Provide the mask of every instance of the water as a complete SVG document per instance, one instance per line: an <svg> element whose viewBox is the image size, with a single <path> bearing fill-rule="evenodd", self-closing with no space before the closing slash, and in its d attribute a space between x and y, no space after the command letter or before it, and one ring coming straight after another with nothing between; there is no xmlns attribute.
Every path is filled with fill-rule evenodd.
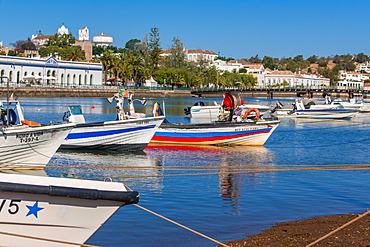
<svg viewBox="0 0 370 247"><path fill-rule="evenodd" d="M361 114L349 121L302 121L284 120L263 147L246 147L166 148L148 148L141 152L109 153L91 153L59 152L54 156L45 172L50 176L70 176L86 178L102 178L109 177L116 181L122 181L141 194L140 205L221 242L244 239L249 234L255 234L277 222L296 220L320 216L350 213L363 213L370 205L369 195L369 169L354 170L355 164L369 164L370 142L370 114ZM217 244L131 205L123 207L97 231L87 243L100 246L216 246ZM68 104L81 104L87 121L111 120L115 118L115 106L100 98L26 98L21 100L26 112L26 119L42 122L60 121ZM191 98L171 98L157 101L165 105L169 121L186 123L191 121L183 116L183 107L191 105L201 99ZM348 165L349 169L341 170L329 169L326 165ZM150 116L151 109L135 105L138 112L143 110ZM59 169L53 168L52 164L65 164L67 168ZM220 103L220 98L202 99L210 104L215 100ZM87 169L71 168L77 165L90 167ZM157 99L148 99L148 106L152 105ZM116 168L127 165L127 169Z"/></svg>

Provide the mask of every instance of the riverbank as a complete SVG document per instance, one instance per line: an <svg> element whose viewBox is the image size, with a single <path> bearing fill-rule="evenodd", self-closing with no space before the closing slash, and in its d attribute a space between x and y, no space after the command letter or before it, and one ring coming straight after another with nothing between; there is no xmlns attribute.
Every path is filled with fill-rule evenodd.
<svg viewBox="0 0 370 247"><path fill-rule="evenodd" d="M68 88L46 87L10 87L8 92L20 97L96 97L100 98L105 97L111 97L120 90L117 88ZM173 90L163 89L164 90L154 89L138 89L136 88L128 90L134 93L136 98L140 98L144 97L149 98L180 97L189 97L193 96L204 97L216 97L221 98L225 92L230 92L228 91L201 91L181 90L177 89ZM239 93L242 98L264 98L268 99L279 98L309 97L314 98L319 98L323 97L323 92L319 91L307 93L304 91L300 92L294 91L277 91L273 92L267 91L233 91ZM348 98L349 94L345 92L330 93L332 98ZM7 87L0 87L0 97L6 98L8 93ZM366 99L368 98L366 94L362 95Z"/></svg>
<svg viewBox="0 0 370 247"><path fill-rule="evenodd" d="M268 246L273 247L300 247L311 246L315 247L334 246L350 246L363 247L370 246L370 216L368 215L361 218L359 215L351 214L346 214L344 215L339 215L320 217L290 222L284 222L278 223L270 228L262 231L262 233L249 236L246 240L232 241L226 244L230 247L264 247ZM359 219L329 236L314 244L313 243L333 231L357 218Z"/></svg>
<svg viewBox="0 0 370 247"><path fill-rule="evenodd" d="M111 97L120 90L115 88L111 89L102 89L80 88L52 88L30 87L10 87L8 92L20 97L83 97L97 97L102 98L107 97ZM148 97L149 98L174 97L190 97L191 95L190 90L157 90L137 89L131 90L130 91L134 93L136 98ZM6 98L8 93L7 88L3 87L0 90L0 97Z"/></svg>

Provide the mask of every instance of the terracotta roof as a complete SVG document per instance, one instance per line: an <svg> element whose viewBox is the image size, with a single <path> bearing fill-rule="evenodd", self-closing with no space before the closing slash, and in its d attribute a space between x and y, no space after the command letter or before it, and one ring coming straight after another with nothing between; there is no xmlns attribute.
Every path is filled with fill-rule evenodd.
<svg viewBox="0 0 370 247"><path fill-rule="evenodd" d="M32 39L48 39L54 36L55 35L39 35L34 38Z"/></svg>
<svg viewBox="0 0 370 247"><path fill-rule="evenodd" d="M295 75L293 72L289 71L274 71L269 74L270 75Z"/></svg>
<svg viewBox="0 0 370 247"><path fill-rule="evenodd" d="M187 49L187 53L189 54L190 53L198 53L209 54L216 55L218 54L214 52L209 50L193 49Z"/></svg>

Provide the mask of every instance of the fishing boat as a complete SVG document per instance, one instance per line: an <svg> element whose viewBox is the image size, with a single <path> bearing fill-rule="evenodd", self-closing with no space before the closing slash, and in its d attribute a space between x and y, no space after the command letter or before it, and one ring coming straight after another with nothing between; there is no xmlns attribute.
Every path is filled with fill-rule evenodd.
<svg viewBox="0 0 370 247"><path fill-rule="evenodd" d="M2 102L1 115L1 123L2 123L0 135L0 153L1 151L0 167L12 167L16 166L39 167L44 167L50 160L75 125L74 123L56 124L52 123L45 125L32 121L28 121L24 119L24 113L19 101L10 101L6 102Z"/></svg>
<svg viewBox="0 0 370 247"><path fill-rule="evenodd" d="M82 111L81 106L76 105L68 107L68 111L64 115L63 119L71 123L75 123L76 127L71 132L64 140L60 148L63 149L102 150L142 150L146 147L156 131L165 118L164 116L146 117L146 115L142 113L136 113L133 106L132 94L128 96L128 104L130 112L126 113L123 106L125 98L121 92L120 94L115 94L110 101L111 103L114 98L117 102L117 116L116 120L112 121L86 123Z"/></svg>
<svg viewBox="0 0 370 247"><path fill-rule="evenodd" d="M332 107L328 108L318 108L316 109L311 107L307 109L304 106L301 99L297 99L296 101L297 111L296 109L294 113L296 117L296 118L300 118L321 119L350 119L356 115L360 110L358 109L349 109L345 108L341 105L339 105L333 108Z"/></svg>
<svg viewBox="0 0 370 247"><path fill-rule="evenodd" d="M222 104L222 109L219 115L219 120L211 123L195 124L162 124L155 134L149 144L165 144L188 145L219 145L242 146L247 146L252 145L259 146L264 145L267 140L277 127L281 121L272 118L268 119L261 117L258 109L245 109L244 114L242 109L237 107L240 105L240 98L234 94L226 94ZM252 119L248 119L248 115L253 112L257 115Z"/></svg>
<svg viewBox="0 0 370 247"><path fill-rule="evenodd" d="M85 180L51 177L13 174L0 174L1 219L0 230L1 246L43 247L64 246L82 246L121 206L138 203L139 197L138 192L129 190L123 183Z"/></svg>

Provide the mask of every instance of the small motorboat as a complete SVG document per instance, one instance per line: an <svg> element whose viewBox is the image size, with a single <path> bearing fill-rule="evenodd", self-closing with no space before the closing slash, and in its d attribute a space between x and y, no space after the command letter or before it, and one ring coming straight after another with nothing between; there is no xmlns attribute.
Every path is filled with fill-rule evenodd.
<svg viewBox="0 0 370 247"><path fill-rule="evenodd" d="M126 205L139 203L139 192L129 190L123 183L111 182L82 180L76 179L51 177L0 173L0 191L1 219L0 230L1 246L45 247L70 246L81 246L121 207Z"/></svg>
<svg viewBox="0 0 370 247"><path fill-rule="evenodd" d="M30 167L44 167L50 160L75 125L74 123L55 124L51 123L47 125L43 125L33 121L28 121L24 119L24 113L19 101L13 101L9 102L2 102L1 115L0 149L1 154L0 167L12 167L17 166Z"/></svg>
<svg viewBox="0 0 370 247"><path fill-rule="evenodd" d="M357 109L353 109L351 108L349 109L345 108L341 105L338 105L334 107L326 108L312 108L312 105L310 108L306 109L303 104L301 99L297 99L296 104L297 108L294 113L297 119L298 118L323 119L350 119L356 115L361 110Z"/></svg>
<svg viewBox="0 0 370 247"><path fill-rule="evenodd" d="M77 125L65 139L60 148L62 149L103 150L142 150L147 146L154 134L165 118L164 116L145 117L147 116L142 113L136 113L133 106L132 94L128 97L128 102L130 113L126 113L123 107L124 101L124 97L118 94L116 94L111 100L116 99L117 103L117 116L116 120L112 121L86 123L82 112L81 105L69 106L68 109L63 118L66 121Z"/></svg>

